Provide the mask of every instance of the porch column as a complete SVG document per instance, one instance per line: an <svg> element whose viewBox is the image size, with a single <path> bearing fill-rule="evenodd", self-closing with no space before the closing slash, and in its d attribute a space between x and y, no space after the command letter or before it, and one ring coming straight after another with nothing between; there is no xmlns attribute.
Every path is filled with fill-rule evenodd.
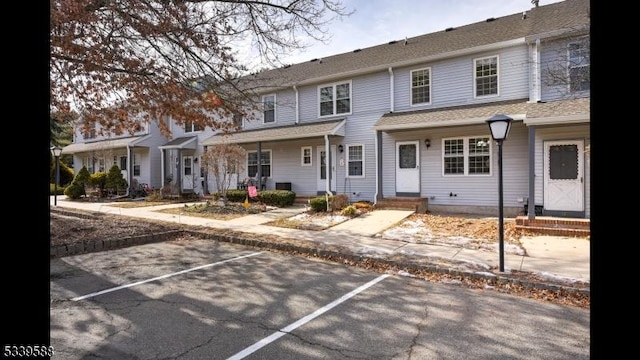
<svg viewBox="0 0 640 360"><path fill-rule="evenodd" d="M258 184L258 188L259 192L262 188L262 184L261 155L261 141L257 142L257 172L255 176L256 176ZM248 175L251 176L251 174Z"/></svg>
<svg viewBox="0 0 640 360"><path fill-rule="evenodd" d="M382 139L382 131L378 130L375 137L376 145L376 192L374 202L375 203L380 199L384 197L382 190L383 186L382 167L383 144Z"/></svg>
<svg viewBox="0 0 640 360"><path fill-rule="evenodd" d="M528 126L528 142L529 164L529 176L528 199L528 219L531 220L535 219L535 126Z"/></svg>

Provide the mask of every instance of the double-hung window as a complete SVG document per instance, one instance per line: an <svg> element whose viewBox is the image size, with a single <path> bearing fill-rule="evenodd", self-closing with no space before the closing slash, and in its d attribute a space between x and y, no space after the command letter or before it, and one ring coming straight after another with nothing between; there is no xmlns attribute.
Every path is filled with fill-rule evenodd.
<svg viewBox="0 0 640 360"><path fill-rule="evenodd" d="M489 57L474 59L475 96L478 97L496 95L498 95L498 56L493 56Z"/></svg>
<svg viewBox="0 0 640 360"><path fill-rule="evenodd" d="M276 118L275 115L275 105L276 99L275 95L266 95L262 97L263 103L263 123L274 123Z"/></svg>
<svg viewBox="0 0 640 360"><path fill-rule="evenodd" d="M250 177L254 177L257 176L258 171L258 165L262 166L261 167L261 176L266 177L271 177L271 150L261 150L261 160L259 165L258 160L257 153L256 151L247 153L247 172Z"/></svg>
<svg viewBox="0 0 640 360"><path fill-rule="evenodd" d="M97 136L96 127L95 129L95 124L91 125L89 125L83 129L83 137L85 140L88 139L95 139Z"/></svg>
<svg viewBox="0 0 640 360"><path fill-rule="evenodd" d="M431 68L426 68L422 69L411 71L411 105L430 104L430 76Z"/></svg>
<svg viewBox="0 0 640 360"><path fill-rule="evenodd" d="M348 161L347 176L350 177L364 177L364 145L347 145L347 163Z"/></svg>
<svg viewBox="0 0 640 360"><path fill-rule="evenodd" d="M301 166L311 166L312 164L312 148L311 146L301 147Z"/></svg>
<svg viewBox="0 0 640 360"><path fill-rule="evenodd" d="M140 156L135 154L133 154L133 175L135 176L139 176L141 175L141 171Z"/></svg>
<svg viewBox="0 0 640 360"><path fill-rule="evenodd" d="M196 124L190 122L186 122L188 123L185 123L184 130L185 133L196 132L201 130L200 127Z"/></svg>
<svg viewBox="0 0 640 360"><path fill-rule="evenodd" d="M321 86L318 88L319 94L319 113L321 117L342 114L347 114L351 113L351 81L347 82Z"/></svg>
<svg viewBox="0 0 640 360"><path fill-rule="evenodd" d="M569 44L568 58L569 82L570 92L586 91L590 90L590 52L588 43L586 42L573 43Z"/></svg>
<svg viewBox="0 0 640 360"><path fill-rule="evenodd" d="M491 154L490 137L481 137L471 137L451 138L443 140L443 175L491 175Z"/></svg>

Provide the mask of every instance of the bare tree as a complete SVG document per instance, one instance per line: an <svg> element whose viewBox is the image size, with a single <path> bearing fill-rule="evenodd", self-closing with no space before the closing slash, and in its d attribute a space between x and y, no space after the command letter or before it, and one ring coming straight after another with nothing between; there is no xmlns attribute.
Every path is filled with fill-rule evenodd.
<svg viewBox="0 0 640 360"><path fill-rule="evenodd" d="M302 49L311 44L303 43L303 35L318 41L328 41L327 25L336 18L349 15L339 0L50 0L50 111L68 112L77 109L86 125L99 123L101 133L127 131L132 133L141 129L143 121L156 121L167 136L171 132L163 118L169 116L179 124L192 123L204 128L232 130L235 124L222 120L234 115L250 116L254 98L246 84L239 84L237 80L251 70L237 58L237 46L250 41L257 56L269 67L281 65L280 58L295 49Z"/></svg>
<svg viewBox="0 0 640 360"><path fill-rule="evenodd" d="M208 147L206 152L202 155L202 165L206 166L215 177L216 187L221 196L222 201L226 204L227 198L227 192L231 186L233 175L238 174L244 170L246 157L246 150L237 144L230 144L225 143L218 144Z"/></svg>
<svg viewBox="0 0 640 360"><path fill-rule="evenodd" d="M590 37L586 35L572 37L566 40L561 45L557 47L550 59L541 64L541 76L542 84L554 90L564 97L572 97L582 92L590 90Z"/></svg>

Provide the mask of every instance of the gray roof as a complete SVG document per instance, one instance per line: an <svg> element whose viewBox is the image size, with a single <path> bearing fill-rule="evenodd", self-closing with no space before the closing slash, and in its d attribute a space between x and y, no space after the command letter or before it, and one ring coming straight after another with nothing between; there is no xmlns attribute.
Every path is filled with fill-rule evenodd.
<svg viewBox="0 0 640 360"><path fill-rule="evenodd" d="M317 81L323 81L333 77L342 77L379 70L391 66L409 65L446 55L454 56L458 52L514 40L524 41L533 37L537 34L541 35L555 33L560 30L573 31L588 29L589 23L589 0L567 0L560 2L529 9L525 14L519 13L462 26L448 31L444 30L410 38L396 41L337 55L262 72L245 77L242 81L249 81L251 86L289 86Z"/></svg>
<svg viewBox="0 0 640 360"><path fill-rule="evenodd" d="M179 137L171 140L158 148L162 149L180 149L184 148L195 149L197 141L197 136L190 136L188 137Z"/></svg>
<svg viewBox="0 0 640 360"><path fill-rule="evenodd" d="M550 102L531 103L524 99L441 108L384 114L374 125L374 129L385 131L465 125L481 124L494 115L503 114L511 117L515 120L520 120L530 124L543 124L551 120L555 123L559 123L563 120L574 122L590 122L590 98L574 98L576 99L561 100Z"/></svg>
<svg viewBox="0 0 640 360"><path fill-rule="evenodd" d="M236 133L215 135L203 141L202 145L207 146L224 143L247 143L263 141L268 141L287 140L316 137L320 137L326 135L331 135L344 136L344 119L331 121L315 122L297 125L274 127L263 129L241 131Z"/></svg>
<svg viewBox="0 0 640 360"><path fill-rule="evenodd" d="M93 151L100 151L118 148L124 148L128 146L141 146L140 142L151 137L148 135L144 135L142 136L128 137L112 139L108 139L82 143L73 143L63 148L62 154L70 154Z"/></svg>

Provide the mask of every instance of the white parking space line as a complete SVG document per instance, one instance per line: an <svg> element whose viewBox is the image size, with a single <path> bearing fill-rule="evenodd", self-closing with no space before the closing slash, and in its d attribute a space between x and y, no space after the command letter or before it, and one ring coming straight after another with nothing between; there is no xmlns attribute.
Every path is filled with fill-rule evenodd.
<svg viewBox="0 0 640 360"><path fill-rule="evenodd" d="M77 301L93 297L107 293L123 289L166 278L179 275L201 269L222 264L233 261L254 256L264 253L262 251L260 252L252 253L250 254L214 263L204 265L189 269L188 269L173 273L164 275L146 280L137 282L108 289L73 298L70 300Z"/></svg>
<svg viewBox="0 0 640 360"><path fill-rule="evenodd" d="M263 347L310 321L345 301L390 276L389 274L385 274L367 283L344 295L338 299L295 322L269 336L262 339L256 343L228 358L227 360L237 360L242 359Z"/></svg>

